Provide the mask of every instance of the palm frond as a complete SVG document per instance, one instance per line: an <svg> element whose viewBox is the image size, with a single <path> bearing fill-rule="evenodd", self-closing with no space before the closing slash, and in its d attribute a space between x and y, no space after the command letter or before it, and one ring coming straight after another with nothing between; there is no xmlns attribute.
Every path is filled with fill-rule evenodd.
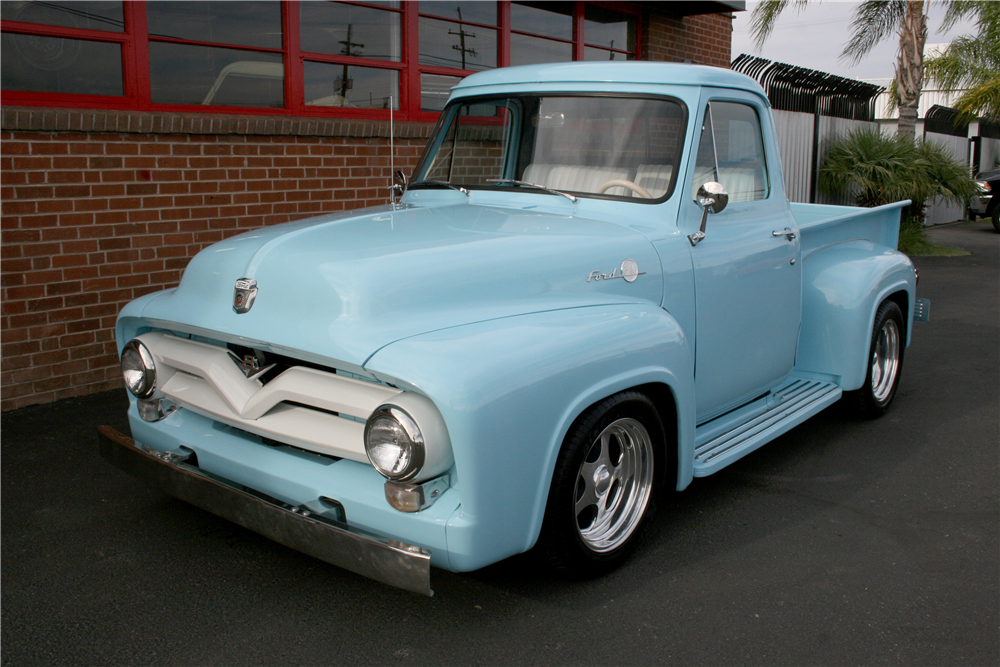
<svg viewBox="0 0 1000 667"><path fill-rule="evenodd" d="M962 119L967 121L977 114L1000 115L1000 3L994 2L989 3L964 1L963 5L972 6L967 11L977 11L979 32L976 37L966 36L956 38L945 52L925 62L926 72L944 89L957 90L968 89L954 105L963 112Z"/></svg>
<svg viewBox="0 0 1000 667"><path fill-rule="evenodd" d="M767 40L772 32L780 15L791 1L798 12L808 4L808 0L764 0L755 7L751 16L750 31L754 40L755 48L759 51Z"/></svg>
<svg viewBox="0 0 1000 667"><path fill-rule="evenodd" d="M961 112L960 119L969 120L976 116L991 116L1000 117L1000 75L981 85L971 88L954 103L956 109Z"/></svg>
<svg viewBox="0 0 1000 667"><path fill-rule="evenodd" d="M946 31L952 28L959 21L973 15L977 17L978 28L982 33L991 22L996 27L997 17L1000 13L1000 9L995 1L973 0L948 0L946 13L941 25L940 31Z"/></svg>
<svg viewBox="0 0 1000 667"><path fill-rule="evenodd" d="M876 45L897 32L905 12L906 4L905 0L864 0L855 10L851 25L852 37L842 51L841 58L847 59L857 65Z"/></svg>

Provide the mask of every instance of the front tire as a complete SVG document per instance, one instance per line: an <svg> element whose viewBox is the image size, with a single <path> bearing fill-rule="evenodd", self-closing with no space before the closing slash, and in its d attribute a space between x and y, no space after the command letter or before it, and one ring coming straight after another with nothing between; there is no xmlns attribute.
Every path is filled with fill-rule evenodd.
<svg viewBox="0 0 1000 667"><path fill-rule="evenodd" d="M663 458L664 432L662 422L652 401L644 394L630 391L614 395L593 406L576 420L567 435L557 461L537 550L541 557L554 569L572 577L585 579L600 576L620 566L635 549L643 529L653 512L659 460Z"/></svg>
<svg viewBox="0 0 1000 667"><path fill-rule="evenodd" d="M893 400L897 389L902 369L905 341L905 321L899 307L895 302L887 300L880 305L875 316L870 347L868 368L864 384L861 388L846 395L855 412L863 418L872 419L880 417L887 411Z"/></svg>

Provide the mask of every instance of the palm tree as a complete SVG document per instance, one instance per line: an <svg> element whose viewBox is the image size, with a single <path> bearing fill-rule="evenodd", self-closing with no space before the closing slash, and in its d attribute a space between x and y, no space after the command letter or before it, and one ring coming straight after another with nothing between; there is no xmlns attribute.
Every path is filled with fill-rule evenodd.
<svg viewBox="0 0 1000 667"><path fill-rule="evenodd" d="M938 196L946 201L966 203L979 192L975 181L971 178L966 164L953 158L940 144L928 141L914 142L897 134L887 136L876 129L859 129L832 141L819 175L819 187L827 192L853 195L857 206L872 207L910 198L912 203L903 209L898 249L910 255L928 245L924 228L925 205Z"/></svg>
<svg viewBox="0 0 1000 667"><path fill-rule="evenodd" d="M883 134L877 129L857 129L830 142L828 153L819 174L819 185L824 191L836 193L850 193L858 206L872 207L906 199L912 202L904 211L904 218L922 222L926 203L936 197L958 203L965 203L979 192L975 182L971 179L967 164L953 158L941 145L931 141L911 142L898 134L891 135Z"/></svg>
<svg viewBox="0 0 1000 667"><path fill-rule="evenodd" d="M971 15L977 16L978 36L964 36L954 39L947 50L940 55L928 60L926 64L926 73L945 89L968 89L954 104L961 113L961 120L969 120L976 115L989 115L1000 117L1000 2L976 2L969 0L956 0L950 3L942 27L946 29L951 27L961 18Z"/></svg>
<svg viewBox="0 0 1000 667"><path fill-rule="evenodd" d="M923 53L927 31L925 10L930 0L865 0L855 9L852 24L852 37L840 56L857 63L867 55L873 47L894 33L899 33L899 49L896 68L896 80L899 114L898 133L913 141L924 72ZM764 0L754 9L751 19L751 31L758 49L764 44L772 31L780 14L791 1L800 11L809 0Z"/></svg>

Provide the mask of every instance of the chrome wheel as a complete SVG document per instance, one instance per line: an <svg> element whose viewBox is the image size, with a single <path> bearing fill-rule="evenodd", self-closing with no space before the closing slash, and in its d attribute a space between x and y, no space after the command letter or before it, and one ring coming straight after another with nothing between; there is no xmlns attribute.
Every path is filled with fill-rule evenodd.
<svg viewBox="0 0 1000 667"><path fill-rule="evenodd" d="M643 519L650 497L654 479L653 448L649 434L641 423L632 418L622 418L613 422L603 429L591 446L580 467L575 490L575 509L577 529L585 545L594 552L603 553L616 549L632 535Z"/></svg>
<svg viewBox="0 0 1000 667"><path fill-rule="evenodd" d="M900 338L899 329L894 319L887 319L882 326L872 352L871 369L871 388L875 400L880 403L885 402L891 395L894 389L899 369L900 357Z"/></svg>
<svg viewBox="0 0 1000 667"><path fill-rule="evenodd" d="M535 550L553 570L574 578L587 579L603 575L621 565L635 549L655 508L659 484L664 479L676 479L676 470L667 451L664 423L652 399L646 394L630 389L608 397L582 412L568 430L556 460L542 527Z"/></svg>
<svg viewBox="0 0 1000 667"><path fill-rule="evenodd" d="M901 375L904 356L905 332L905 321L900 307L893 301L887 300L882 302L876 312L872 328L869 351L869 362L864 383L859 389L845 393L845 398L858 416L865 418L876 418L881 416L887 411L895 396Z"/></svg>

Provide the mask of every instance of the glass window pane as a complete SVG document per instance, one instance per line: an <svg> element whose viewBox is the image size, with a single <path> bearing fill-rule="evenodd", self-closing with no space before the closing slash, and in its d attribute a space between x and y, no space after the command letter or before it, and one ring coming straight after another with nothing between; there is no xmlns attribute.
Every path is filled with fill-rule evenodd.
<svg viewBox="0 0 1000 667"><path fill-rule="evenodd" d="M4 65L0 69L0 85L3 89L24 91L123 96L122 56L120 44L21 34L3 33L0 37L0 57Z"/></svg>
<svg viewBox="0 0 1000 667"><path fill-rule="evenodd" d="M498 103L485 103L469 106L463 105L452 118L447 133L439 145L438 153L429 165L422 179L450 182L471 186L491 186L491 180L504 178L504 156L506 152L505 140L509 133L510 118L513 116L505 100Z"/></svg>
<svg viewBox="0 0 1000 667"><path fill-rule="evenodd" d="M460 82L462 78L458 77L428 74L421 74L421 110L428 111L441 111L444 107L450 93L450 88Z"/></svg>
<svg viewBox="0 0 1000 667"><path fill-rule="evenodd" d="M596 6L588 5L585 8L584 37L587 44L623 50L634 51L636 47L636 19L632 16Z"/></svg>
<svg viewBox="0 0 1000 667"><path fill-rule="evenodd" d="M351 66L327 63L305 62L304 66L305 86L305 104L312 106L329 106L372 109L390 109L390 100L393 109L399 109L398 72L394 70Z"/></svg>
<svg viewBox="0 0 1000 667"><path fill-rule="evenodd" d="M497 11L496 2L474 1L453 2L443 1L420 1L418 11L422 14L429 14L453 20L460 20L491 25L497 25Z"/></svg>
<svg viewBox="0 0 1000 667"><path fill-rule="evenodd" d="M573 39L573 2L519 2L511 4L511 27L515 30L521 30L539 35L571 40Z"/></svg>
<svg viewBox="0 0 1000 667"><path fill-rule="evenodd" d="M150 70L152 101L156 103L264 107L284 107L283 88L284 68L281 56L240 50L179 44L150 42Z"/></svg>
<svg viewBox="0 0 1000 667"><path fill-rule="evenodd" d="M718 171L718 180L729 192L729 202L734 203L759 200L768 197L768 186L760 122L753 108L747 105L735 103L712 102L710 106Z"/></svg>
<svg viewBox="0 0 1000 667"><path fill-rule="evenodd" d="M618 52L614 52L589 46L584 48L584 60L591 61L607 61L612 60L616 61L635 60L635 55L631 53L627 54Z"/></svg>
<svg viewBox="0 0 1000 667"><path fill-rule="evenodd" d="M86 1L48 1L42 2L6 1L0 2L0 19L5 20L27 22L64 27L115 32L124 32L122 2Z"/></svg>
<svg viewBox="0 0 1000 667"><path fill-rule="evenodd" d="M457 23L419 18L419 64L471 70L483 70L497 67L497 39L496 30L474 27Z"/></svg>
<svg viewBox="0 0 1000 667"><path fill-rule="evenodd" d="M300 14L301 50L309 52L397 61L401 60L401 45L400 14L391 12L339 3L326 3L307 2L299 4Z"/></svg>
<svg viewBox="0 0 1000 667"><path fill-rule="evenodd" d="M280 49L282 47L281 6L279 2L267 1L243 2L157 1L146 4L149 37L161 36L188 40Z"/></svg>
<svg viewBox="0 0 1000 667"><path fill-rule="evenodd" d="M573 44L560 42L511 33L511 65L520 65L555 62L565 62L573 60Z"/></svg>
<svg viewBox="0 0 1000 667"><path fill-rule="evenodd" d="M414 180L433 179L471 187L496 187L490 179L515 178L564 191L621 198L631 201L664 199L674 189L686 126L685 108L670 100L571 95L545 97L522 93L515 98L477 98L455 102L444 111L445 120L420 161ZM627 181L637 186L610 184L614 180ZM510 136L518 139L505 144Z"/></svg>
<svg viewBox="0 0 1000 667"><path fill-rule="evenodd" d="M692 199L697 201L697 193L702 184L713 181L718 181L715 150L712 125L712 115L706 108L699 137L698 151L696 155L696 163L692 186Z"/></svg>

